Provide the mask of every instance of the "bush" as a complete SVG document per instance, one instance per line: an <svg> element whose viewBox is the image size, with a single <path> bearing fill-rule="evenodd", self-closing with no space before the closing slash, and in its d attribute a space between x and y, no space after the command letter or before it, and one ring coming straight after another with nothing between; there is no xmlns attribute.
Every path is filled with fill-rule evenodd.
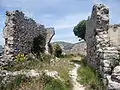
<svg viewBox="0 0 120 90"><path fill-rule="evenodd" d="M6 66L2 66L1 69L4 70L13 71L17 71L29 69L41 69L42 68L44 64L49 65L50 63L50 61L52 57L51 55L47 55L43 53L40 54L39 59L33 59L31 58L27 55L20 53L16 56L15 62L11 63L8 63L10 64Z"/></svg>
<svg viewBox="0 0 120 90"><path fill-rule="evenodd" d="M52 57L51 55L46 55L45 53L41 53L39 58L40 60L41 61L45 63L45 62L50 63L50 61Z"/></svg>
<svg viewBox="0 0 120 90"><path fill-rule="evenodd" d="M60 58L71 58L76 56L73 54L65 54L60 56L62 57Z"/></svg>
<svg viewBox="0 0 120 90"><path fill-rule="evenodd" d="M39 58L40 53L44 53L45 49L45 47L44 47L46 43L45 44L45 40L44 36L40 36L42 35L39 36L35 38L34 38L33 42L33 46L31 50L32 53L36 55L37 58ZM28 44L29 44L29 43L28 42Z"/></svg>
<svg viewBox="0 0 120 90"><path fill-rule="evenodd" d="M86 28L86 24L87 20L83 20L81 21L74 27L73 31L76 37L77 36L79 38L84 39L85 41L85 36Z"/></svg>
<svg viewBox="0 0 120 90"><path fill-rule="evenodd" d="M59 58L62 54L62 50L60 46L58 45L60 44L56 44L52 47L54 48L54 53L53 51L54 56Z"/></svg>
<svg viewBox="0 0 120 90"><path fill-rule="evenodd" d="M28 60L28 55L26 55L20 52L15 58L15 61L18 62L22 62Z"/></svg>

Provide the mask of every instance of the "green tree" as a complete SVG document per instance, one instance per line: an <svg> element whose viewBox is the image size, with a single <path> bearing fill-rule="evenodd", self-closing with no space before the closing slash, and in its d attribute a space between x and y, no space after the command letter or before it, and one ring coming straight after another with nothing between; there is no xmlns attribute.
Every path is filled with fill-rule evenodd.
<svg viewBox="0 0 120 90"><path fill-rule="evenodd" d="M76 37L77 36L79 38L81 39L79 40L84 39L85 41L85 36L86 28L86 24L87 20L83 20L81 21L74 27L73 31Z"/></svg>
<svg viewBox="0 0 120 90"><path fill-rule="evenodd" d="M53 52L54 56L59 57L62 55L62 50L60 46L58 45L60 44L56 44L52 47L54 48L54 54Z"/></svg>

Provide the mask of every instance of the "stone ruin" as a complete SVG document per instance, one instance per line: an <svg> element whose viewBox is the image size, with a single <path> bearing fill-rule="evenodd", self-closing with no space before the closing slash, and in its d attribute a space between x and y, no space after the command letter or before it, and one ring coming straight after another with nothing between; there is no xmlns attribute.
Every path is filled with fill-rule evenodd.
<svg viewBox="0 0 120 90"><path fill-rule="evenodd" d="M120 90L120 61L119 53L120 55L119 49L120 41L119 37L120 38L118 31L119 33L120 25L109 25L109 8L102 4L97 4L93 6L92 14L88 19L86 27L86 35L85 35L87 46L87 53L86 60L87 64L96 69L101 75L105 84L107 85L107 90Z"/></svg>
<svg viewBox="0 0 120 90"><path fill-rule="evenodd" d="M107 85L107 90L120 90L120 56L119 58L120 50L120 37L119 33L120 25L109 25L109 10L105 5L101 4L97 4L93 6L92 14L91 17L88 18L88 21L86 27L86 33L85 37L87 45L87 53L86 60L87 64L96 69L101 75L105 84ZM4 51L4 61L11 60L20 52L27 53L29 53L35 49L39 50L38 49L39 46L40 52L44 52L49 53L49 52L51 48L50 42L55 33L54 28L46 28L42 25L36 23L33 19L25 17L23 13L21 11L15 10L17 11L8 12L7 10L6 15L6 21L4 31L5 44Z"/></svg>
<svg viewBox="0 0 120 90"><path fill-rule="evenodd" d="M120 24L117 25L117 24L113 25L109 25L108 35L110 38L111 47L112 46L114 46L119 48L120 46Z"/></svg>
<svg viewBox="0 0 120 90"><path fill-rule="evenodd" d="M42 52L46 51L46 53L49 47L50 42L55 33L54 28L45 28L44 25L41 25L35 22L33 19L29 18L26 17L23 12L17 10L15 11L7 11L6 14L6 19L5 26L3 32L5 41L4 52L4 56L3 54L4 60L11 60L20 52L25 53L29 53L35 50Z"/></svg>
<svg viewBox="0 0 120 90"><path fill-rule="evenodd" d="M55 34L55 32L54 28L47 28L47 32L46 41L46 53L51 54L53 53L53 49L51 43L50 43L52 39Z"/></svg>

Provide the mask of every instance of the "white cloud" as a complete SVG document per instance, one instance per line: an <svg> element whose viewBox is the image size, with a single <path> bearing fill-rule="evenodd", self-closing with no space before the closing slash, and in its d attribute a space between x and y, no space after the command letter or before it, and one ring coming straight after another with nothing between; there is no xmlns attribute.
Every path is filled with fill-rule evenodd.
<svg viewBox="0 0 120 90"><path fill-rule="evenodd" d="M52 14L45 14L41 16L44 18L51 18L55 16Z"/></svg>
<svg viewBox="0 0 120 90"><path fill-rule="evenodd" d="M58 4L62 1L60 0L1 0L1 4L3 7L10 8L18 8L27 10L28 9L38 9L46 7L53 7L57 5L60 5Z"/></svg>
<svg viewBox="0 0 120 90"><path fill-rule="evenodd" d="M62 38L59 39L53 38L51 42L61 41L73 43L79 42L79 39L77 38L72 38L74 37L70 38L66 38L62 39Z"/></svg>
<svg viewBox="0 0 120 90"><path fill-rule="evenodd" d="M101 0L93 0L97 3L103 3L103 1Z"/></svg>
<svg viewBox="0 0 120 90"><path fill-rule="evenodd" d="M66 17L61 17L60 19L56 20L53 26L56 28L54 29L59 29L68 28L72 28L80 21L84 19L87 19L90 14L89 12L87 13L79 13L68 15L64 16Z"/></svg>
<svg viewBox="0 0 120 90"><path fill-rule="evenodd" d="M30 18L34 18L34 16L32 12L24 11L23 11L25 15L26 16Z"/></svg>

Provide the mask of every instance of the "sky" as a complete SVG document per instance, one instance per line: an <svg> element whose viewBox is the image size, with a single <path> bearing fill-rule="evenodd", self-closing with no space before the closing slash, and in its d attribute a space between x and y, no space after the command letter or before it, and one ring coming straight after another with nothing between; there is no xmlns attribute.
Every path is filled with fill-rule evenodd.
<svg viewBox="0 0 120 90"><path fill-rule="evenodd" d="M5 13L8 9L9 11L16 10L20 10L24 12L26 16L31 18L35 20L38 24L39 23L46 26L44 27L54 27L56 33L52 41L64 41L73 43L78 42L79 42L77 37L74 35L73 30L74 26L80 22L82 20L87 18L91 13L93 5L97 3L103 3L107 5L110 9L110 23L113 24L119 24L120 22L120 9L119 11L120 5L120 0L0 0L0 45L4 45L4 41L2 32L5 25Z"/></svg>

